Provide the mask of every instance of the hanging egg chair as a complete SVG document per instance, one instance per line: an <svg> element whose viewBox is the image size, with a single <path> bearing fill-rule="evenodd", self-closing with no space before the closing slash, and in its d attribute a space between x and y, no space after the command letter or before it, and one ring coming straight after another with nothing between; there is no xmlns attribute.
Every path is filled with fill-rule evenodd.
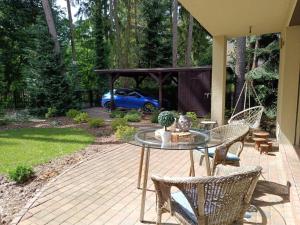
<svg viewBox="0 0 300 225"><path fill-rule="evenodd" d="M260 126L261 119L264 109L260 101L253 85L253 81L251 79L247 78L246 79L241 92L237 101L234 109L230 119L228 121L229 124L240 124L238 123L247 124L250 128L251 129L258 129ZM243 94L244 96L244 109L241 111L237 113L236 112L237 107L241 98ZM251 96L253 97L257 104L256 106L251 106Z"/></svg>

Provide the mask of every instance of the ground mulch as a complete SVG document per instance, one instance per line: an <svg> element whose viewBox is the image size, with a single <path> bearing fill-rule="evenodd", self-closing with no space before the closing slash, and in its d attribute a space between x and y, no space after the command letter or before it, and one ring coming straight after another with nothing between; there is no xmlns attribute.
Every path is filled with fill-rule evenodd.
<svg viewBox="0 0 300 225"><path fill-rule="evenodd" d="M6 225L10 223L15 216L38 191L51 179L55 177L67 169L79 162L90 157L92 155L103 150L103 148L98 148L102 144L118 144L113 134L109 125L99 128L89 128L87 124L74 124L71 119L64 117L59 117L46 120L39 120L22 123L16 123L5 126L1 126L0 130L4 130L21 128L42 127L62 127L60 128L68 127L81 128L96 136L95 144L90 145L84 149L69 155L52 160L47 163L38 166L34 168L35 173L35 177L26 183L21 185L19 185L7 179L8 178L0 174L0 225Z"/></svg>

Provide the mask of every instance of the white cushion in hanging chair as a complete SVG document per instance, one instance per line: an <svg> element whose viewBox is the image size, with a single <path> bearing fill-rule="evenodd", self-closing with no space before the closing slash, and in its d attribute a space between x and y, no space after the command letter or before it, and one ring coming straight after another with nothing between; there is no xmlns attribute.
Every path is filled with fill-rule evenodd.
<svg viewBox="0 0 300 225"><path fill-rule="evenodd" d="M259 128L262 115L264 108L263 106L256 106L244 110L234 115L229 119L228 123L231 124L247 124L251 129L255 129Z"/></svg>

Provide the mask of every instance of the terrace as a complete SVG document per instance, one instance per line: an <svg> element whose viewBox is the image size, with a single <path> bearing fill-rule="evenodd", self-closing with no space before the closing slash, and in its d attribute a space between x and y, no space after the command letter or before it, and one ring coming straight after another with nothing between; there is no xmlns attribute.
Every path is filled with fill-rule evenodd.
<svg viewBox="0 0 300 225"><path fill-rule="evenodd" d="M57 224L129 224L155 224L156 218L156 199L153 184L149 179L149 190L147 194L145 219L143 223L139 222L139 216L141 196L141 190L137 188L137 179L140 154L140 148L127 144L119 145L96 145L95 148L102 148L100 152L87 161L83 162L56 178L44 188L37 198L28 205L29 208L18 224L22 225ZM300 163L287 162L287 152L280 150L275 146L270 154L261 154L253 148L253 143L247 143L242 156L242 165L260 165L264 168L253 197L252 203L257 209L251 213L251 218L243 224L256 224L295 225L300 223L297 201L299 194L296 189L300 182L299 177L291 171L300 171ZM153 150L150 165L150 173L172 176L187 176L189 167L189 153L184 151L167 151ZM163 214L162 224L178 224L178 222L168 214ZM204 167L199 167L197 156L195 161L196 177L206 174ZM291 182L290 194L287 181Z"/></svg>
<svg viewBox="0 0 300 225"><path fill-rule="evenodd" d="M243 2L236 0L222 2L207 0L181 0L182 5L195 17L212 36L213 42L213 55L211 93L211 119L217 121L219 125L225 124L226 61L227 39L233 37L271 33L281 33L281 50L277 113L277 145L267 154L260 154L254 147L254 143L248 141L241 156L241 166L260 165L263 169L251 201L254 206L250 217L243 224L250 224L295 225L300 224L300 159L299 155L300 135L300 82L299 78L300 70L300 1L294 0L282 1L278 0L256 1ZM13 225L76 224L155 224L156 218L156 197L152 181L148 178L148 185L144 221L139 221L142 193L137 187L140 153L140 148L126 143L100 143L96 141L89 147L97 149L98 153L72 167L53 179L41 189L12 222ZM149 174L155 174L173 176L188 176L190 159L187 151L170 151L152 150L151 155ZM206 176L205 166L199 166L199 155L194 151L195 176ZM180 224L169 214L163 214L162 224ZM111 82L111 92L113 89L113 82ZM162 103L162 95L160 91L160 100ZM161 76L157 81L162 83Z"/></svg>

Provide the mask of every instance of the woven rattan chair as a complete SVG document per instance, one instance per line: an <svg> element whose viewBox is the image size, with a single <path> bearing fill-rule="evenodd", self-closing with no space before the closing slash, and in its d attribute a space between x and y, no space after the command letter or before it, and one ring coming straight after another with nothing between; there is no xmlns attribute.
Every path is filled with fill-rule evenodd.
<svg viewBox="0 0 300 225"><path fill-rule="evenodd" d="M166 177L152 176L156 191L157 197L157 224L161 224L162 213L169 212L179 220L183 225L219 225L242 224L244 216L250 205L250 200L252 195L261 171L261 167L250 167L246 168L240 167L232 167L228 173L225 172L226 176L212 177L206 177L168 178ZM171 187L176 187L180 191L171 192Z"/></svg>
<svg viewBox="0 0 300 225"><path fill-rule="evenodd" d="M211 130L211 136L213 137L214 135L223 137L224 139L224 144L221 146L214 147L210 148L208 148L208 155L210 158L214 158L215 154L217 148L225 149L226 153L226 158L221 160L223 164L229 164L237 166L241 165L240 164L240 156L243 150L244 144L245 139L249 131L249 127L248 125L240 124L228 124L226 125L217 127ZM201 165L204 158L204 149L196 149L201 153L200 158L200 165ZM214 160L216 162L220 162L218 159L218 161Z"/></svg>

